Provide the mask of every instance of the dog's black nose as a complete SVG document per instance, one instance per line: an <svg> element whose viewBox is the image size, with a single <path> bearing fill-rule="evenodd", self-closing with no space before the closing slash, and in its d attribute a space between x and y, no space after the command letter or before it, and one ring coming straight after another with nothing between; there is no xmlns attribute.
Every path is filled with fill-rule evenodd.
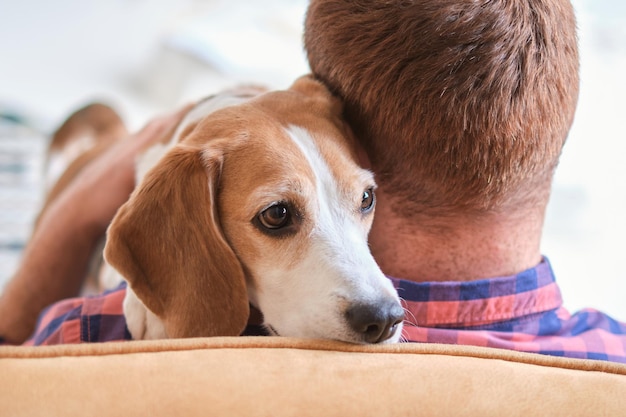
<svg viewBox="0 0 626 417"><path fill-rule="evenodd" d="M404 311L400 304L396 301L391 299L376 303L359 303L352 306L345 312L345 316L351 328L363 337L363 341L367 343L379 343L390 338L395 332L398 326L404 319Z"/></svg>

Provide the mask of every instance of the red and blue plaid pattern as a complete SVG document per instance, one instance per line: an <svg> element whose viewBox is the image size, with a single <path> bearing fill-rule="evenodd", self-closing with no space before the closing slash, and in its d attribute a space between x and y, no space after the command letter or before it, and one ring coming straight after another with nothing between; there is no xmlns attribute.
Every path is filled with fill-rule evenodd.
<svg viewBox="0 0 626 417"><path fill-rule="evenodd" d="M626 324L619 322L596 310L586 309L571 316L562 305L561 295L548 260L544 259L538 266L513 276L468 282L418 283L392 278L407 311L403 336L407 341L481 346L567 357L613 361L626 363Z"/></svg>
<svg viewBox="0 0 626 417"><path fill-rule="evenodd" d="M468 282L418 283L392 278L407 311L403 336L405 341L471 345L507 349L566 357L605 360L626 363L626 324L619 322L596 310L586 309L571 316L563 307L560 292L548 261L544 259L538 266L513 276ZM98 296L65 300L49 307L41 316L35 334L27 343L33 345L131 340L123 314L122 303L126 290L125 284L121 284L118 288ZM257 326L249 326L244 335L264 334Z"/></svg>
<svg viewBox="0 0 626 417"><path fill-rule="evenodd" d="M100 295L63 300L50 306L40 315L34 334L24 345L44 345L85 343L133 340L127 328L125 318L123 314L123 302L126 292L126 282L122 282L119 286ZM249 324L244 331L244 335L253 336L268 335L261 325Z"/></svg>
<svg viewBox="0 0 626 417"><path fill-rule="evenodd" d="M131 336L128 331L123 313L123 302L126 292L126 283L122 282L117 288L105 292L101 295L69 299L58 302L49 307L41 314L34 334L24 345L31 345L73 344L87 342L99 342L131 340Z"/></svg>

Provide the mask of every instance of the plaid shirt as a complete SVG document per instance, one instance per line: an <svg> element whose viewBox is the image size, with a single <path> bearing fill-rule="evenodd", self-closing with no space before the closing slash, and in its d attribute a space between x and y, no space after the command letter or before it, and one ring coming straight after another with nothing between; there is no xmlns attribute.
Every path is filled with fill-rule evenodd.
<svg viewBox="0 0 626 417"><path fill-rule="evenodd" d="M128 330L123 312L123 302L126 292L126 282L122 282L114 289L107 291L100 295L67 299L53 304L41 313L34 333L24 345L43 345L68 344L132 340L132 336ZM244 331L243 335L251 336L268 335L260 325L249 324Z"/></svg>
<svg viewBox="0 0 626 417"><path fill-rule="evenodd" d="M99 295L79 298L72 298L55 303L42 312L39 318L35 333L24 345L40 345L69 344L87 342L99 342L133 340L126 326L126 322L123 313L123 302L126 292L126 283L122 282L118 287Z"/></svg>
<svg viewBox="0 0 626 417"><path fill-rule="evenodd" d="M548 260L544 259L538 266L513 276L466 282L418 283L392 278L407 312L403 335L407 341L470 345L497 348L575 358L605 360L626 363L626 324L619 322L596 310L585 309L571 316L562 305L561 295Z"/></svg>
<svg viewBox="0 0 626 417"><path fill-rule="evenodd" d="M468 282L417 283L401 279L391 278L403 302L407 312L403 335L405 341L472 345L500 348L566 357L606 360L626 363L626 324L618 322L596 310L586 309L571 316L563 307L561 296L548 261L544 259L538 266L513 276ZM53 305L42 314L35 335L26 343L33 345L88 342L99 342L131 339L123 316L122 303L126 290L125 283L100 296L66 300ZM244 335L261 334L258 327L249 325Z"/></svg>

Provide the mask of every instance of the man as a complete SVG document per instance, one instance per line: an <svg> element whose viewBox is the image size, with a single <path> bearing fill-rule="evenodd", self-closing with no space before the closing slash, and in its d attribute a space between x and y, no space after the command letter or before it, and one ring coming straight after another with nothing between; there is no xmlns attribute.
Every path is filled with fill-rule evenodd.
<svg viewBox="0 0 626 417"><path fill-rule="evenodd" d="M590 309L571 316L564 308L549 263L539 252L542 228L554 170L573 119L578 93L578 54L574 11L568 0L483 1L445 0L386 1L312 0L305 23L305 46L313 73L345 101L345 117L354 129L379 184L377 212L370 236L371 250L383 271L393 279L407 305L407 340L480 345L567 356L626 362L626 325Z"/></svg>

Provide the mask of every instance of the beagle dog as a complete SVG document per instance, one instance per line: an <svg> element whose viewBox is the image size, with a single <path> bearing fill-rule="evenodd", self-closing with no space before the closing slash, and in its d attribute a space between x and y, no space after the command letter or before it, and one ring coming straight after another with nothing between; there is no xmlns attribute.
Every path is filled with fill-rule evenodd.
<svg viewBox="0 0 626 417"><path fill-rule="evenodd" d="M104 257L116 275L129 283L123 309L132 339L146 339L240 335L248 323L251 305L262 311L264 327L273 335L332 339L356 343L396 342L400 338L404 312L392 283L385 277L369 252L367 238L374 212L376 187L372 173L359 167L351 133L342 119L342 104L320 83L307 76L297 80L288 90L267 92L254 88L233 89L201 102L188 113L168 143L159 144L147 151L138 164L138 185L128 201L119 210L108 229Z"/></svg>

